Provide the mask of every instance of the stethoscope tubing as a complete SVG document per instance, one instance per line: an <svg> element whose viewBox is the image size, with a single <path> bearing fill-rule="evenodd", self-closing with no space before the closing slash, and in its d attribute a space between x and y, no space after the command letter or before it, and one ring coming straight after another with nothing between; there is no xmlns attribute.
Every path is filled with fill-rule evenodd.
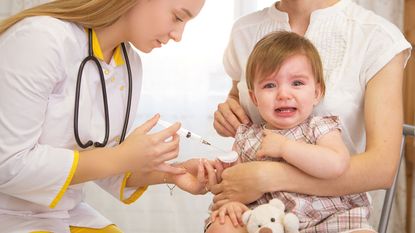
<svg viewBox="0 0 415 233"><path fill-rule="evenodd" d="M133 90L132 83L132 76L130 64L126 49L125 45L123 42L121 45L123 52L127 69L128 77L128 94L126 110L124 123L122 133L120 139L120 144L124 141L126 134L128 126L129 119L131 106L132 98L132 88Z"/></svg>
<svg viewBox="0 0 415 233"><path fill-rule="evenodd" d="M108 141L110 129L109 115L107 95L105 81L103 72L102 67L97 58L93 54L92 29L88 29L88 36L89 42L88 55L81 63L79 68L77 77L75 97L74 114L74 133L75 139L77 143L81 148L85 149L93 145L96 147L105 147ZM82 78L83 70L85 66L89 61L93 61L98 69L100 80L103 98L104 107L105 123L105 134L104 138L102 142L93 142L92 140L88 140L85 144L80 140L78 128L80 93ZM128 126L129 117L130 113L132 96L132 76L131 69L126 49L124 42L121 45L123 52L127 69L129 86L128 90L128 94L126 112L122 133L120 139L120 143L125 140L126 133Z"/></svg>

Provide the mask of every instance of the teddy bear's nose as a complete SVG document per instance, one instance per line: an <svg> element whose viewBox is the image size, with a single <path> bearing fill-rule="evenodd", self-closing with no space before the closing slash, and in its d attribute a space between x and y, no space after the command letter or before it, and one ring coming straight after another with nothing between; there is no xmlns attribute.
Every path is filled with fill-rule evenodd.
<svg viewBox="0 0 415 233"><path fill-rule="evenodd" d="M267 227L263 227L265 228L261 228L258 233L273 233L271 229Z"/></svg>

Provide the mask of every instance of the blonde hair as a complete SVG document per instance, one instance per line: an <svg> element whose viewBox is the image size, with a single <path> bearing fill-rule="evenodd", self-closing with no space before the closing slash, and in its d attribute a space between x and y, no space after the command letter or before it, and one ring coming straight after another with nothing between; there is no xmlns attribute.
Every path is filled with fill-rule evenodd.
<svg viewBox="0 0 415 233"><path fill-rule="evenodd" d="M322 64L318 51L310 41L304 37L292 32L281 31L269 34L260 40L255 46L249 57L246 72L246 81L249 90L253 90L253 83L255 78L265 78L280 68L281 64L289 57L296 54L302 54L306 56L310 62L314 76L316 84L320 85L322 96L325 94L325 87Z"/></svg>
<svg viewBox="0 0 415 233"><path fill-rule="evenodd" d="M55 0L23 11L3 20L0 24L0 35L9 28L24 18L34 16L50 16L59 19L76 23L86 28L99 28L109 26L119 19L119 18L136 4L139 0Z"/></svg>

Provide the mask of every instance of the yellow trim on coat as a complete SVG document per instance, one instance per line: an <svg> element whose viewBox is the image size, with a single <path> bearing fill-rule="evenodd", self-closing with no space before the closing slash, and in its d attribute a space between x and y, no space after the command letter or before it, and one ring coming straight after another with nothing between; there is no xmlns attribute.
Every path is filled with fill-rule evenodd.
<svg viewBox="0 0 415 233"><path fill-rule="evenodd" d="M103 53L97 37L96 34L95 30L92 30L92 36L93 52L95 57L103 61L104 59ZM121 45L119 45L115 50L113 56L116 66L119 66L124 64L124 62L121 49ZM86 30L87 32L87 29Z"/></svg>
<svg viewBox="0 0 415 233"><path fill-rule="evenodd" d="M61 199L69 186L72 180L74 174L77 168L79 159L79 153L78 151L74 151L74 157L71 169L67 178L63 186L57 195L54 199L49 206L49 208L54 208Z"/></svg>
<svg viewBox="0 0 415 233"><path fill-rule="evenodd" d="M134 202L146 191L148 186L137 188L137 189L131 196L126 199L124 197L124 189L125 189L128 178L131 176L131 172L129 172L125 174L123 181L121 185L120 194L120 199L123 203L128 204L130 204Z"/></svg>
<svg viewBox="0 0 415 233"><path fill-rule="evenodd" d="M119 228L114 224L111 224L103 228L92 228L84 227L70 226L70 232L73 233L122 233L121 229ZM51 233L53 232L45 231L33 231L29 233Z"/></svg>
<svg viewBox="0 0 415 233"><path fill-rule="evenodd" d="M121 229L118 228L114 223L103 228L97 229L96 228L80 227L70 226L70 232L73 233L122 233Z"/></svg>
<svg viewBox="0 0 415 233"><path fill-rule="evenodd" d="M116 66L120 66L124 64L124 58L123 60L121 45L119 45L116 49L114 53L114 54L113 58L116 64Z"/></svg>

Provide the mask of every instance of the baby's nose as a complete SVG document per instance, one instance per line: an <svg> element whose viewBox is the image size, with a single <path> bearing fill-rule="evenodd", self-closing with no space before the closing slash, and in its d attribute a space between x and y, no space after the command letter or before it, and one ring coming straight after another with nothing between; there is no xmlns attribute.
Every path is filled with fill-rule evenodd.
<svg viewBox="0 0 415 233"><path fill-rule="evenodd" d="M288 88L284 87L279 87L278 92L278 99L289 99L290 97L290 90L289 92Z"/></svg>

